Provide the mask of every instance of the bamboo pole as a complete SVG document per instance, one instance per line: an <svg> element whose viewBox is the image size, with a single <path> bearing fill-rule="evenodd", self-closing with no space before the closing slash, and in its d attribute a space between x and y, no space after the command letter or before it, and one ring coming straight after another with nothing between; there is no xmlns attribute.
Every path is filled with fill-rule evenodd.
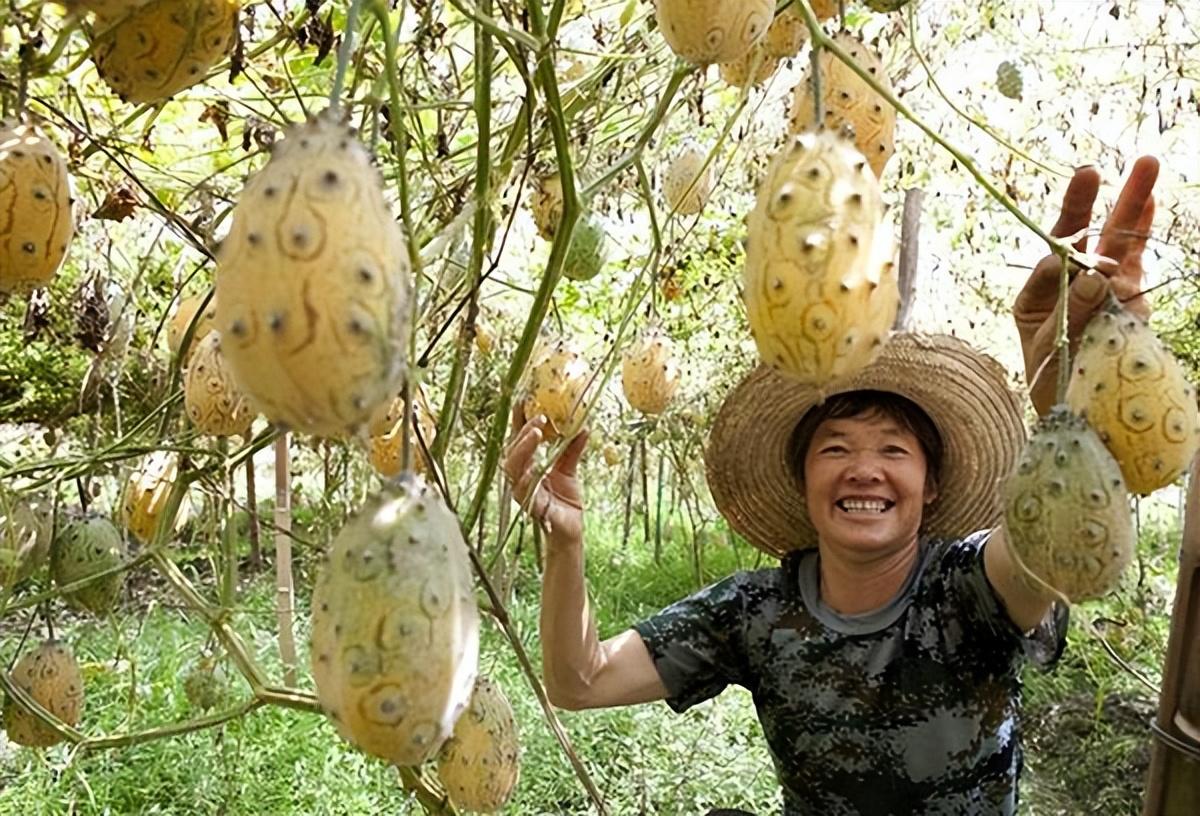
<svg viewBox="0 0 1200 816"><path fill-rule="evenodd" d="M1189 481L1175 601L1169 638L1163 684L1157 715L1153 724L1154 739L1143 816L1192 816L1200 812L1200 456L1193 460Z"/></svg>
<svg viewBox="0 0 1200 816"><path fill-rule="evenodd" d="M923 201L923 191L919 188L906 189L902 218L900 254L898 275L899 279L900 305L894 324L896 330L906 330L909 326L913 307L919 254L919 232Z"/></svg>
<svg viewBox="0 0 1200 816"><path fill-rule="evenodd" d="M281 434L275 441L275 474L276 502L274 511L276 576L276 605L280 656L284 667L284 683L289 686L295 685L296 666L297 662L294 635L294 585L292 571L291 532L289 434Z"/></svg>

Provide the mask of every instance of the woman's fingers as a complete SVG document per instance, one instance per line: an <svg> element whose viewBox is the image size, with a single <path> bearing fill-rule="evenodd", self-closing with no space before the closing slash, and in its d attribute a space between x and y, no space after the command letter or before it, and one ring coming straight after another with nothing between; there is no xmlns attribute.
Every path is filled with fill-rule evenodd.
<svg viewBox="0 0 1200 816"><path fill-rule="evenodd" d="M1059 238L1071 236L1087 229L1090 225L1093 207L1101 182L1100 174L1094 166L1087 165L1076 169L1063 198L1059 217L1051 231L1051 235ZM1079 251L1086 251L1086 236L1079 239L1074 246Z"/></svg>
<svg viewBox="0 0 1200 816"><path fill-rule="evenodd" d="M1103 228L1096 253L1122 262L1133 253L1139 255L1148 238L1154 210L1153 193L1159 170L1159 162L1154 156L1142 156L1136 161L1112 211Z"/></svg>

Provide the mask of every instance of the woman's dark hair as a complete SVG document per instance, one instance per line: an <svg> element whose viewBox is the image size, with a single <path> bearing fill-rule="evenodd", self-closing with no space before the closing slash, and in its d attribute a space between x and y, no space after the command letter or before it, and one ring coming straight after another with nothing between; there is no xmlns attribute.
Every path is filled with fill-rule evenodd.
<svg viewBox="0 0 1200 816"><path fill-rule="evenodd" d="M874 390L859 390L837 394L809 410L796 425L790 441L790 458L798 483L804 484L804 462L816 430L825 420L861 417L882 416L894 421L902 428L912 433L920 445L927 461L927 486L934 490L938 490L944 446L937 428L924 410L907 398L890 392Z"/></svg>

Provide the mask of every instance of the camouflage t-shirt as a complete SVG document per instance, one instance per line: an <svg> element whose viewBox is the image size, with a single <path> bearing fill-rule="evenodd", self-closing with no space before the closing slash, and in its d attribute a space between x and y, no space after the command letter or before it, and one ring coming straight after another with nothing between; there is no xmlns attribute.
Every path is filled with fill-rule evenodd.
<svg viewBox="0 0 1200 816"><path fill-rule="evenodd" d="M841 615L823 604L819 597L818 554L814 549L792 554L776 568L736 573L636 625L668 690L667 703L679 713L737 683L751 691L782 788L784 816L860 814L990 815L1015 813L1022 758L1019 735L1020 664L1027 658L1046 668L1056 662L1065 644L1066 608L1061 606L1027 637L1008 618L984 573L983 547L988 535L984 530L959 541L923 540L918 563L900 593L883 608L861 615Z"/></svg>

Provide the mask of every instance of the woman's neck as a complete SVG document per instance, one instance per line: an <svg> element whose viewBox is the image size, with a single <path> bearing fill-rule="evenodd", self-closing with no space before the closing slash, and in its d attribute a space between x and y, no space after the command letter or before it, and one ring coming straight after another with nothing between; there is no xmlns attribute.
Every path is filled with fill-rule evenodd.
<svg viewBox="0 0 1200 816"><path fill-rule="evenodd" d="M820 548L820 598L824 604L840 614L848 615L868 613L884 606L898 594L916 565L919 548L916 539L903 549L866 559L860 555L839 553L826 548Z"/></svg>

